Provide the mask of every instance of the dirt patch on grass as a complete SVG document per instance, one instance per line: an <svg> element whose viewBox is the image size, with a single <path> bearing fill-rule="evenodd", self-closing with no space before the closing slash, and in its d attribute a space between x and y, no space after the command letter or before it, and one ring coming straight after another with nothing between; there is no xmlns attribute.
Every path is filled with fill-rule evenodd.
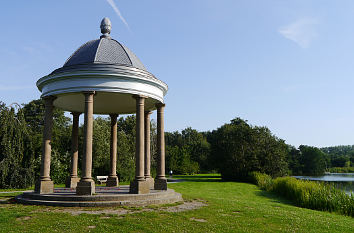
<svg viewBox="0 0 354 233"><path fill-rule="evenodd" d="M181 204L174 206L165 206L143 207L136 208L126 207L111 207L95 209L79 208L46 208L42 209L42 212L54 212L69 213L73 215L87 214L104 215L119 215L117 216L135 213L146 212L157 211L176 212L180 212L198 209L204 206L208 205L200 201L193 200L189 202L184 202ZM104 216L100 218L111 218L108 216ZM38 210L35 211L38 212Z"/></svg>
<svg viewBox="0 0 354 233"><path fill-rule="evenodd" d="M31 219L31 217L29 216L22 216L24 217L20 217L16 218L16 221L20 222L20 224L23 224L23 222Z"/></svg>
<svg viewBox="0 0 354 233"><path fill-rule="evenodd" d="M204 206L206 206L208 205L204 203L199 201L192 201L190 202L185 202L182 204L176 206L172 206L168 207L165 209L164 210L168 212L181 212L191 210L198 209Z"/></svg>
<svg viewBox="0 0 354 233"><path fill-rule="evenodd" d="M204 219L190 218L191 221L203 222L207 222L208 221Z"/></svg>

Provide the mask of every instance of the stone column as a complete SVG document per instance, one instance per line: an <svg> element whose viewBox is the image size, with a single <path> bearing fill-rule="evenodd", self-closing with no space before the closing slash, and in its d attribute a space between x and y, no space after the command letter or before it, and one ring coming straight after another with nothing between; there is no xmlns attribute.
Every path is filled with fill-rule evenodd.
<svg viewBox="0 0 354 233"><path fill-rule="evenodd" d="M110 147L110 173L106 183L106 186L111 187L116 187L119 185L119 181L116 172L117 150L117 120L118 114L110 114L111 122L111 128Z"/></svg>
<svg viewBox="0 0 354 233"><path fill-rule="evenodd" d="M52 96L48 96L43 98L45 103L45 111L44 122L43 137L42 148L41 165L40 176L39 180L35 183L35 192L40 194L53 193L54 191L54 186L53 182L50 178L50 174L51 152L52 129L53 121L53 102L56 97Z"/></svg>
<svg viewBox="0 0 354 233"><path fill-rule="evenodd" d="M150 171L151 164L150 149L150 116L152 112L150 111L146 111L144 117L144 125L145 129L144 131L145 137L145 141L144 143L145 147L144 152L145 156L144 158L145 162L144 167L144 175L146 180L149 184L150 189L153 189L154 187L154 180L151 176Z"/></svg>
<svg viewBox="0 0 354 233"><path fill-rule="evenodd" d="M156 103L157 111L157 144L158 160L157 171L157 175L155 179L154 189L157 190L167 190L167 180L165 176L165 148L164 127L164 110L165 104L161 103L157 104Z"/></svg>
<svg viewBox="0 0 354 233"><path fill-rule="evenodd" d="M77 185L76 194L81 195L93 195L95 192L95 184L91 176L92 164L92 146L93 124L93 103L95 91L88 91L84 93L85 97L84 128L84 151L82 163L82 176L79 183Z"/></svg>
<svg viewBox="0 0 354 233"><path fill-rule="evenodd" d="M135 96L137 95L133 96L136 100L136 162L135 167L136 165L135 179L131 182L130 187L130 193L140 194L149 193L149 186L148 182L146 182L144 175L144 107L145 97L141 96Z"/></svg>
<svg viewBox="0 0 354 233"><path fill-rule="evenodd" d="M80 179L77 174L78 158L78 139L79 121L79 117L81 113L77 112L72 112L73 118L72 132L71 147L72 158L71 161L71 173L69 177L67 178L66 183L66 187L69 188L76 188L77 184L80 180Z"/></svg>

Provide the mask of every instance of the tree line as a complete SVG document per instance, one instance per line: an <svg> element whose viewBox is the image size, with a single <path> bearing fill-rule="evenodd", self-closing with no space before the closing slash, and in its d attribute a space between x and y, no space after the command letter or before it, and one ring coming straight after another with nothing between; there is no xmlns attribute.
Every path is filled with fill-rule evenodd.
<svg viewBox="0 0 354 233"><path fill-rule="evenodd" d="M320 148L302 145L297 148L286 144L284 140L277 137L265 126L253 126L243 119L236 118L214 130L206 132L200 132L189 127L181 131L165 132L166 152L166 171L172 170L174 174L187 174L215 172L220 172L224 180L246 180L252 170L268 174L273 177L288 175L318 175L332 167L350 166L353 162L354 146L344 146ZM17 105L7 106L0 101L0 188L18 188L33 185L35 179L39 176L43 126L44 102L39 98L21 106ZM65 116L64 111L57 109L54 110L51 167L51 177L55 183L64 183L70 173L71 147L71 119ZM135 115L129 115L118 119L117 172L121 181L129 181L134 178L135 158ZM109 174L110 122L109 117L96 117L94 121L93 146L93 176ZM156 123L151 120L151 169L152 175L156 174ZM79 129L79 164L78 169L80 174L82 149L83 145L83 125Z"/></svg>

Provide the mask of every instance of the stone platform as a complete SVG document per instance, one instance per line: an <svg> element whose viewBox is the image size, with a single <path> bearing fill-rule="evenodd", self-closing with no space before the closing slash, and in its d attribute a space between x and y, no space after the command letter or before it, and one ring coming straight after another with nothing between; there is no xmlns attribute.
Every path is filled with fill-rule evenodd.
<svg viewBox="0 0 354 233"><path fill-rule="evenodd" d="M75 188L55 188L54 193L48 194L40 194L32 192L27 192L20 195L15 198L18 203L36 205L58 206L69 207L95 207L118 206L142 206L173 203L183 201L181 194L177 193L172 189L169 189L165 191L155 190L151 189L149 194L129 194L129 185L123 185L118 187L96 187L96 195L76 195L76 191Z"/></svg>

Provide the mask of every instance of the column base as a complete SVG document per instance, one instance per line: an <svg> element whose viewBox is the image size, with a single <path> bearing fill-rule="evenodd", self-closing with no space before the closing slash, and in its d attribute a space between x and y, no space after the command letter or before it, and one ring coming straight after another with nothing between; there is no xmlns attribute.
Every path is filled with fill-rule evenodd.
<svg viewBox="0 0 354 233"><path fill-rule="evenodd" d="M119 185L119 180L117 176L113 177L108 177L107 179L106 186L109 187L118 187Z"/></svg>
<svg viewBox="0 0 354 233"><path fill-rule="evenodd" d="M49 180L39 180L41 179L37 180L36 185L35 183L35 188L34 192L37 193L42 194L46 194L53 193L54 191L54 185L53 181Z"/></svg>
<svg viewBox="0 0 354 233"><path fill-rule="evenodd" d="M77 183L81 180L80 179L79 177L68 177L66 181L65 186L67 188L75 188L77 187Z"/></svg>
<svg viewBox="0 0 354 233"><path fill-rule="evenodd" d="M95 184L93 180L89 181L81 181L77 183L76 192L77 195L91 195L95 194Z"/></svg>
<svg viewBox="0 0 354 233"><path fill-rule="evenodd" d="M154 189L154 178L150 177L146 177L145 179L147 183L148 181L149 187L150 189Z"/></svg>
<svg viewBox="0 0 354 233"><path fill-rule="evenodd" d="M145 194L150 193L149 184L147 181L143 180L144 181L133 180L130 184L130 192L128 193L135 194Z"/></svg>
<svg viewBox="0 0 354 233"><path fill-rule="evenodd" d="M154 185L154 189L157 190L167 190L167 179L155 179Z"/></svg>

